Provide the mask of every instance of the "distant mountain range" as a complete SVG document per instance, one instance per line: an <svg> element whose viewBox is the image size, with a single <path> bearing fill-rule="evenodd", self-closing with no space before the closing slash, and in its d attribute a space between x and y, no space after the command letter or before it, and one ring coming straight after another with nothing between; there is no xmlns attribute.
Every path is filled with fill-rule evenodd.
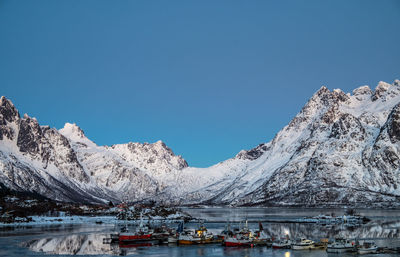
<svg viewBox="0 0 400 257"><path fill-rule="evenodd" d="M261 144L250 150L242 150L233 158L207 168L191 168L181 156L177 156L161 141L152 144L131 143L108 146L99 146L92 142L77 125L68 123L61 130L39 125L37 120L26 115L22 117L12 102L3 96L0 100L0 185L14 190L32 192L60 201L100 203L111 201L154 201L166 204L253 205L304 206L324 206L331 205L396 207L400 204L400 81L396 80L392 85L381 81L373 91L367 86L362 86L347 94L338 89L331 91L324 86L316 92L297 115L270 142Z"/></svg>

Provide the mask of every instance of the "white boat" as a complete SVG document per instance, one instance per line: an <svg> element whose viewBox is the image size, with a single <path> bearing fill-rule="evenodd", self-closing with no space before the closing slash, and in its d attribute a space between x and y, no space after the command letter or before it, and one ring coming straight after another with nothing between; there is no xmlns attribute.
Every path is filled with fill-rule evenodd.
<svg viewBox="0 0 400 257"><path fill-rule="evenodd" d="M301 239L297 241L292 244L292 249L297 250L309 250L314 248L315 242L311 240L302 238L303 239Z"/></svg>
<svg viewBox="0 0 400 257"><path fill-rule="evenodd" d="M292 241L287 237L285 237L278 241L274 241L272 244L272 248L277 249L291 249L292 247Z"/></svg>
<svg viewBox="0 0 400 257"><path fill-rule="evenodd" d="M186 229L181 233L179 235L178 240L178 244L185 244L183 245L190 244L205 244L214 242L214 236L212 233L208 232L204 225L202 225L196 230L190 230Z"/></svg>
<svg viewBox="0 0 400 257"><path fill-rule="evenodd" d="M376 253L378 249L377 244L376 246L375 242L369 241L364 241L364 243L360 245L360 246L357 251L358 251L359 254L367 254Z"/></svg>
<svg viewBox="0 0 400 257"><path fill-rule="evenodd" d="M338 238L333 242L328 244L326 251L329 253L338 253L349 252L353 252L357 251L356 245L354 241L347 239L342 238Z"/></svg>

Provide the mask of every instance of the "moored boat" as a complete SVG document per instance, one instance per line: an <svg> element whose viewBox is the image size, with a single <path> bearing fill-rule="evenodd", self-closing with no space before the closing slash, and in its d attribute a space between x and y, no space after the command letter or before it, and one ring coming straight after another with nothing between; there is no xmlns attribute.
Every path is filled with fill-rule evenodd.
<svg viewBox="0 0 400 257"><path fill-rule="evenodd" d="M376 253L378 250L378 248L375 242L369 241L364 241L363 244L361 244L357 250L358 253L361 254L367 254Z"/></svg>
<svg viewBox="0 0 400 257"><path fill-rule="evenodd" d="M259 221L259 230L255 231L254 235L253 244L259 246L266 246L271 247L272 245L272 238L265 234L261 221L260 223Z"/></svg>
<svg viewBox="0 0 400 257"><path fill-rule="evenodd" d="M177 244L178 242L179 234L183 232L184 228L183 230L184 222L182 222L184 221L180 222L176 231L176 233L169 235L168 240L168 244Z"/></svg>
<svg viewBox="0 0 400 257"><path fill-rule="evenodd" d="M277 249L291 249L292 245L291 240L285 239L281 239L281 240L273 242L272 244L272 248Z"/></svg>
<svg viewBox="0 0 400 257"><path fill-rule="evenodd" d="M272 243L272 248L277 249L291 249L292 245L292 241L290 240L288 235L285 235L287 236L280 238L282 239L276 240Z"/></svg>
<svg viewBox="0 0 400 257"><path fill-rule="evenodd" d="M230 223L227 223L225 226L224 230L217 236L219 239L224 240L226 238L231 237L235 234L234 233L231 228Z"/></svg>
<svg viewBox="0 0 400 257"><path fill-rule="evenodd" d="M241 247L245 246L246 247L250 247L254 245L253 242L253 240L247 237L235 236L237 237L230 237L225 239L224 241L224 245L228 247Z"/></svg>
<svg viewBox="0 0 400 257"><path fill-rule="evenodd" d="M357 249L354 241L348 239L340 238L336 238L334 242L328 243L327 249L325 250L329 253L338 253L349 252L353 252L357 251Z"/></svg>
<svg viewBox="0 0 400 257"><path fill-rule="evenodd" d="M249 229L247 220L245 221L245 225L242 229L238 230L234 230L237 232L234 232L232 236L227 236L229 237L224 238L223 245L229 247L250 247L254 246L254 234Z"/></svg>
<svg viewBox="0 0 400 257"><path fill-rule="evenodd" d="M119 242L122 243L133 243L147 241L153 240L152 235L153 231L146 225L143 224L143 219L141 214L139 226L137 227L135 231L131 232L128 231L127 224L125 227L124 232L120 233L119 236Z"/></svg>
<svg viewBox="0 0 400 257"><path fill-rule="evenodd" d="M300 240L296 241L292 244L292 249L297 250L309 250L314 248L315 242L311 240L302 238Z"/></svg>
<svg viewBox="0 0 400 257"><path fill-rule="evenodd" d="M212 233L208 232L208 231L203 224L196 230L185 230L181 233L179 235L178 240L178 244L186 245L195 244L202 244L215 243L214 237ZM218 241L221 242L221 240Z"/></svg>

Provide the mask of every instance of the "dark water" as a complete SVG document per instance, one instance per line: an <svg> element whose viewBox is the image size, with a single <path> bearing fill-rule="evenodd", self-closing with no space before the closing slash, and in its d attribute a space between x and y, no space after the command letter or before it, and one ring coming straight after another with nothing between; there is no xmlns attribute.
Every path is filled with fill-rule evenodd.
<svg viewBox="0 0 400 257"><path fill-rule="evenodd" d="M37 226L10 229L0 228L0 256L69 256L73 255L88 256L118 256L122 255L143 256L253 256L275 256L279 257L310 256L329 256L322 250L303 251L285 250L274 250L266 247L244 248L229 248L218 245L190 246L167 246L169 245L145 247L121 248L117 245L103 244L103 239L116 229L114 225L106 224L87 224L81 225ZM360 226L350 226L338 225L330 226L308 223L292 223L291 221L302 217L334 212L338 215L342 214L344 210L298 209L276 208L204 208L200 209L185 209L192 215L206 220L205 224L210 231L217 233L221 231L228 220L232 222L248 219L250 228L258 229L258 221L262 221L266 233L274 237L279 237L287 233L293 238L305 237L319 241L322 238L333 238L339 236L362 239L373 239L379 246L393 247L400 246L400 212L391 210L358 210L358 212L370 218L370 222ZM193 228L197 226L196 222L185 224L186 227ZM387 254L376 254L372 256L400 256ZM171 226L178 226L172 222ZM339 256L332 253L330 256ZM347 256L356 256L351 254Z"/></svg>

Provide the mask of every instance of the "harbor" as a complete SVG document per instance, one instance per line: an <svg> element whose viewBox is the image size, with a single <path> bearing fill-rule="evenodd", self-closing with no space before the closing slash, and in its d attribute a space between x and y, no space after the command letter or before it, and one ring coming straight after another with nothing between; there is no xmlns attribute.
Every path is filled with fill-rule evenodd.
<svg viewBox="0 0 400 257"><path fill-rule="evenodd" d="M343 224L299 223L285 221L299 220L306 217L313 217L326 213L319 209L265 208L231 208L212 207L208 208L183 208L182 211L191 215L194 219L186 222L179 220L151 220L139 217L126 223L122 220L113 221L108 217L94 217L80 224L51 224L26 227L5 227L0 232L0 242L4 246L1 250L4 256L48 256L69 255L90 256L94 255L117 256L132 255L161 256L278 256L286 257L347 256L362 255L358 251L365 242L373 242L378 246L374 255L388 257L399 256L398 249L400 245L400 217L395 210L357 210L361 215L370 218L369 222L347 226ZM356 244L348 252L340 253L327 252L328 245L333 243L340 238L347 239ZM276 243L285 238L291 243L285 247L276 247ZM311 246L304 245L304 249L294 249L293 245L297 244L296 248L301 247L301 243L311 243L307 240L314 241ZM329 213L335 212L338 216L342 216L345 210L331 209ZM119 235L132 236L140 236L143 238L124 238ZM267 219L274 220L274 222L258 222ZM184 240L190 240L179 243L179 239Z"/></svg>

